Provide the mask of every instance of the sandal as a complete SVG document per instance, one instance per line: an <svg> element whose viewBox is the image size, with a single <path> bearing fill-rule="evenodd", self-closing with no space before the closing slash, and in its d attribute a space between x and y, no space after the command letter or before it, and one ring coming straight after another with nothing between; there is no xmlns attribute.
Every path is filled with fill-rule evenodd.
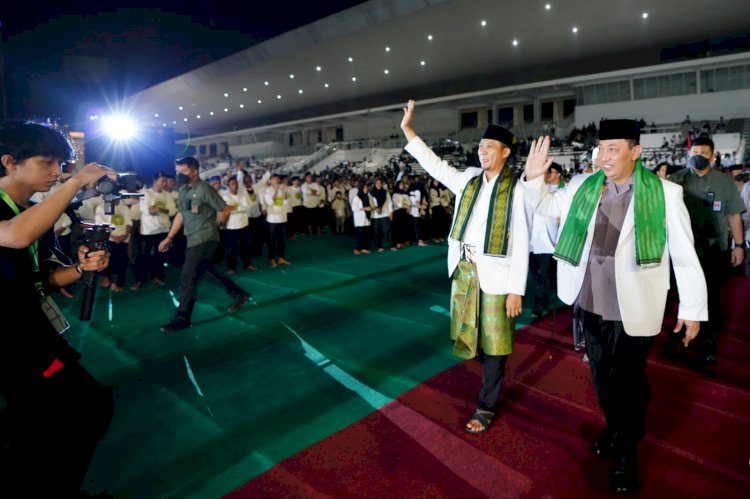
<svg viewBox="0 0 750 499"><path fill-rule="evenodd" d="M495 414L493 412L485 410L477 409L469 420L464 428L466 432L474 434L479 434L484 432L488 430L491 424ZM473 421L477 421L481 426L481 428L477 430L472 429L469 425Z"/></svg>

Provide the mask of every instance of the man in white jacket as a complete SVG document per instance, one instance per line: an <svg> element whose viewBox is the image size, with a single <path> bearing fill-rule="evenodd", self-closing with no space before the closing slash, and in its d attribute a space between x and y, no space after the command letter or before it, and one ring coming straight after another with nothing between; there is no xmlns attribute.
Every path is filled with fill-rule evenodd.
<svg viewBox="0 0 750 499"><path fill-rule="evenodd" d="M524 190L516 185L516 179L506 162L512 151L513 135L502 127L491 125L487 127L479 144L480 168L469 168L461 172L436 156L411 127L415 105L411 99L404 111L401 127L408 142L406 149L432 177L436 178L456 195L453 224L449 235L448 270L452 280L451 313L451 338L455 341L454 354L463 358L478 357L484 364L483 385L476 410L464 428L471 433L481 433L487 430L494 417L508 355L512 353L515 319L520 313L527 280L529 235L524 210Z"/></svg>
<svg viewBox="0 0 750 499"><path fill-rule="evenodd" d="M576 176L563 190L551 194L543 183L543 175L553 160L547 158L550 141L548 136L533 142L525 168L526 182L521 182L526 191L526 199L539 215L561 217L561 229L554 255L558 262L558 297L568 305L577 300L580 305L587 352L598 399L606 420L606 427L593 442L592 451L599 456L614 458L614 465L610 473L610 489L615 493L629 495L638 491L637 446L644 435L650 390L645 370L651 338L661 331L670 279L670 257L673 263L680 299L676 332L685 327L685 347L697 335L700 325L707 317L706 281L695 251L689 215L679 186L659 178L641 165L638 124L632 120L607 120L600 123L598 162L602 168L595 173Z"/></svg>

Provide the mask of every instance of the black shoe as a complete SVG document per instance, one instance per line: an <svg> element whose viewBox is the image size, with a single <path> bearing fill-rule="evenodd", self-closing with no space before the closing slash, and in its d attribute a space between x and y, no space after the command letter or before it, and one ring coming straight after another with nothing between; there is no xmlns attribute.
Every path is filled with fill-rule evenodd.
<svg viewBox="0 0 750 499"><path fill-rule="evenodd" d="M175 319L164 325L160 327L160 332L172 332L186 329L192 326L190 319Z"/></svg>
<svg viewBox="0 0 750 499"><path fill-rule="evenodd" d="M703 364L713 366L717 364L717 360L715 355L711 354L707 354L703 356L702 361Z"/></svg>
<svg viewBox="0 0 750 499"><path fill-rule="evenodd" d="M593 441L591 449L593 453L602 458L608 459L613 457L616 434L606 426L597 437Z"/></svg>
<svg viewBox="0 0 750 499"><path fill-rule="evenodd" d="M639 485L637 473L637 460L634 453L626 453L615 458L615 464L609 476L609 486L611 491L619 495L633 495L637 493L639 489Z"/></svg>
<svg viewBox="0 0 750 499"><path fill-rule="evenodd" d="M250 293L243 292L240 294L234 295L231 305L227 309L228 312L234 312L240 309L244 304L248 302L251 296Z"/></svg>

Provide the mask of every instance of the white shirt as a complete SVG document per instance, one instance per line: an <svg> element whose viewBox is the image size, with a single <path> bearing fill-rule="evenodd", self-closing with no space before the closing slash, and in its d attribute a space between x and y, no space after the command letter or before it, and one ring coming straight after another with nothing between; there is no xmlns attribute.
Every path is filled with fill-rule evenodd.
<svg viewBox="0 0 750 499"><path fill-rule="evenodd" d="M114 205L114 212L111 216L104 213L104 203L97 206L95 210L95 215L94 219L96 224L108 224L114 226L114 230L110 234L110 240L114 237L118 237L124 235L127 231L127 226L132 226L132 221L129 208L121 202ZM130 239L130 235L123 241L127 243Z"/></svg>
<svg viewBox="0 0 750 499"><path fill-rule="evenodd" d="M496 175L492 180L488 181L485 173L481 173L482 180L479 194L467 224L463 237L463 242L476 248L484 248L484 246L489 208L492 198L492 193L496 182L500 175Z"/></svg>
<svg viewBox="0 0 750 499"><path fill-rule="evenodd" d="M280 185L277 191L271 184L263 192L263 198L266 211L266 221L269 223L286 223L288 216L288 210L287 206L288 202L286 191Z"/></svg>
<svg viewBox="0 0 750 499"><path fill-rule="evenodd" d="M292 185L288 189L288 196L290 210L291 209L302 205L302 196L301 187Z"/></svg>
<svg viewBox="0 0 750 499"><path fill-rule="evenodd" d="M321 186L315 182L301 184L301 190L303 197L303 206L307 208L317 208L322 200L325 193Z"/></svg>
<svg viewBox="0 0 750 499"><path fill-rule="evenodd" d="M550 254L554 253L559 231L559 219L556 217L548 217L535 213L532 206L526 205L527 216L527 220L530 225L530 231L531 235L529 245L529 252L536 254ZM553 193L560 189L557 185L548 184L547 187L549 192Z"/></svg>
<svg viewBox="0 0 750 499"><path fill-rule="evenodd" d="M351 201L351 207L353 214L353 221L355 227L365 227L371 225L370 220L367 215L368 212L364 211L363 208L364 206L362 201L356 194ZM370 206L372 207L374 205L374 201L370 196Z"/></svg>
<svg viewBox="0 0 750 499"><path fill-rule="evenodd" d="M236 208L231 211L226 223L226 229L231 230L238 230L247 227L249 223L248 215L249 211L249 199L246 189L238 190L238 194L233 194L228 190L221 192L222 197L229 206L233 206Z"/></svg>
<svg viewBox="0 0 750 499"><path fill-rule="evenodd" d="M177 210L175 202L172 196L165 191L157 192L152 189L147 189L137 206L139 209L139 213L141 222L140 229L140 233L144 235L151 235L167 233L170 229L171 222L170 218L174 216ZM150 213L151 206L167 209L168 213L163 213L160 211L155 214Z"/></svg>

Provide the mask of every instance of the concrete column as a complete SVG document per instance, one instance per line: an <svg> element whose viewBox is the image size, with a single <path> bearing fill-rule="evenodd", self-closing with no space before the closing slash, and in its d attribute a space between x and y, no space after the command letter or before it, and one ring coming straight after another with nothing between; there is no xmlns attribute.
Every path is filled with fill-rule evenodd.
<svg viewBox="0 0 750 499"><path fill-rule="evenodd" d="M537 123L541 122L541 103L540 99L536 98L533 101L533 108L534 112L533 114L534 122Z"/></svg>
<svg viewBox="0 0 750 499"><path fill-rule="evenodd" d="M498 104L493 103L492 106L492 124L496 124L495 125L499 124L498 108Z"/></svg>
<svg viewBox="0 0 750 499"><path fill-rule="evenodd" d="M514 104L513 107L513 126L518 126L523 124L523 104Z"/></svg>

